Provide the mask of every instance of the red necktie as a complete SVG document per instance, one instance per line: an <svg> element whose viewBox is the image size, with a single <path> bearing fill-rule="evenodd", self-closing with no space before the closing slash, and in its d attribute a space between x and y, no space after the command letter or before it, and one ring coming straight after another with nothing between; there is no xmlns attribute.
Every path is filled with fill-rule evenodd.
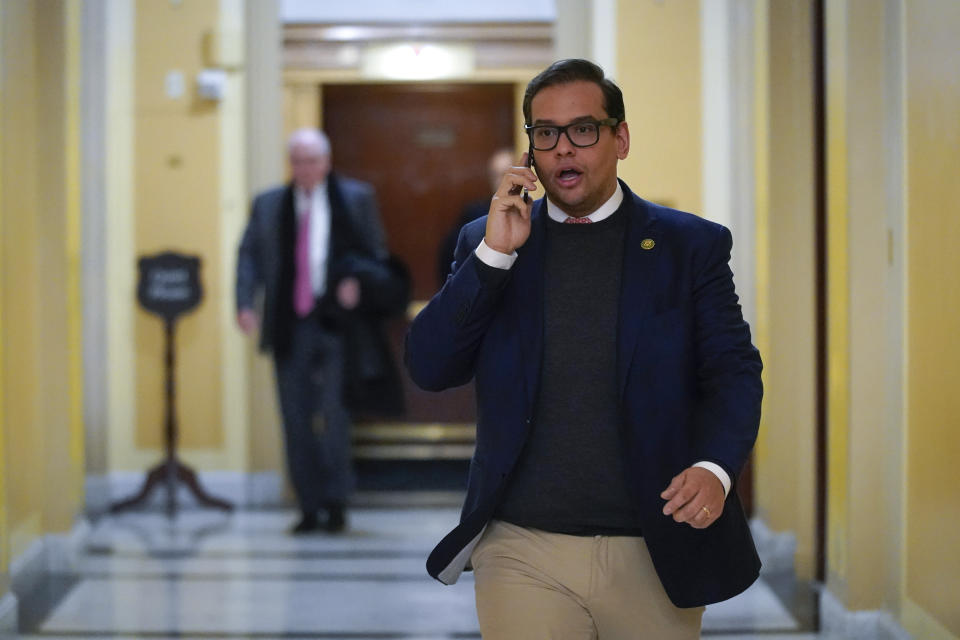
<svg viewBox="0 0 960 640"><path fill-rule="evenodd" d="M301 214L298 227L297 240L295 248L295 277L293 291L293 299L294 309L299 317L304 317L309 314L314 305L314 297L310 274L310 256L309 247L311 208L308 201Z"/></svg>
<svg viewBox="0 0 960 640"><path fill-rule="evenodd" d="M588 217L584 216L585 217L567 217L564 221L565 224L589 224L593 222Z"/></svg>

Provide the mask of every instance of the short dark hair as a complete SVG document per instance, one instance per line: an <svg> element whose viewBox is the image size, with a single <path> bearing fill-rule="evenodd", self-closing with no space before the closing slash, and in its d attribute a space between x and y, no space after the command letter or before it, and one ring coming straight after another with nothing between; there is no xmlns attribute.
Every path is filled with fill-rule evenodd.
<svg viewBox="0 0 960 640"><path fill-rule="evenodd" d="M581 81L596 83L601 89L603 96L603 107L609 117L613 117L622 122L626 119L622 93L620 89L613 81L606 77L602 68L594 63L584 59L564 59L555 62L532 79L527 86L523 101L523 112L526 125L532 125L531 106L532 100L539 91L547 87Z"/></svg>

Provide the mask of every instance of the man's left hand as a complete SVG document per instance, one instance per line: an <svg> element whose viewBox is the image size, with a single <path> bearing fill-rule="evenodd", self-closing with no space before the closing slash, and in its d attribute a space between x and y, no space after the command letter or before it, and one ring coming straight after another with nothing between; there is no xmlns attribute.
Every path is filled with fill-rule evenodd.
<svg viewBox="0 0 960 640"><path fill-rule="evenodd" d="M709 470L699 467L689 467L674 478L668 487L661 494L661 498L668 501L663 509L664 515L672 516L677 523L686 523L697 529L703 529L711 525L722 513L725 501L723 485L718 477Z"/></svg>
<svg viewBox="0 0 960 640"><path fill-rule="evenodd" d="M349 311L354 309L359 305L361 296L361 289L359 281L354 277L347 277L340 281L337 287L336 292L337 301L342 308Z"/></svg>

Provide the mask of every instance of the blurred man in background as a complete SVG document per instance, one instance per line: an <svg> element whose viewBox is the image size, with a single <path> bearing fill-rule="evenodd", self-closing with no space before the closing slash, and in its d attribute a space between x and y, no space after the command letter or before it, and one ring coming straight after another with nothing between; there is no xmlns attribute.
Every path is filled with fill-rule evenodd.
<svg viewBox="0 0 960 640"><path fill-rule="evenodd" d="M330 142L322 132L310 128L294 132L287 143L292 182L257 195L239 248L236 285L237 323L248 336L260 327L260 348L273 354L282 416L288 472L302 515L290 532L298 534L321 530L338 533L346 527L346 504L354 486L350 444L350 417L344 396L345 346L345 318L363 303L365 291L349 266L362 261L374 265L388 257L373 186L332 173ZM255 302L262 293L261 313L256 310Z"/></svg>
<svg viewBox="0 0 960 640"><path fill-rule="evenodd" d="M488 197L470 203L464 207L460 217L441 242L438 253L438 286L442 286L450 272L457 240L461 229L466 224L487 214L490 202ZM489 159L487 169L491 195L499 186L505 172L514 164L514 153L512 149L502 148L494 152Z"/></svg>

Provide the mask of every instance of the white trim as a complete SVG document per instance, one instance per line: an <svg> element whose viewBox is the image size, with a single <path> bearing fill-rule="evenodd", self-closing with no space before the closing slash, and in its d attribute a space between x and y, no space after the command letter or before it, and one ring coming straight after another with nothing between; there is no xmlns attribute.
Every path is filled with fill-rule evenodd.
<svg viewBox="0 0 960 640"><path fill-rule="evenodd" d="M846 640L911 640L911 636L900 626L890 613L878 610L858 611L848 611L840 601L827 589L822 589L820 597L821 632L828 637L844 638Z"/></svg>
<svg viewBox="0 0 960 640"><path fill-rule="evenodd" d="M890 508L886 513L884 528L889 532L885 544L887 557L893 558L889 580L895 580L902 600L905 594L907 569L907 489L910 485L907 475L908 444L907 429L907 337L906 254L907 245L906 190L906 62L904 9L900 0L884 0L884 97L885 199L885 219L889 251L884 294L886 334L884 338L885 361L883 422L879 436L884 440L884 462L893 472L883 474L882 491ZM901 608L901 619L906 619Z"/></svg>
<svg viewBox="0 0 960 640"><path fill-rule="evenodd" d="M415 2L396 2L392 0L367 0L363 2L317 2L313 0L282 0L280 16L284 23L335 23L368 22L381 23L494 22L504 21L504 16L510 16L509 22L552 22L556 16L555 2L551 0L528 0L519 3L512 0L487 0L483 2L449 2L445 0L419 0Z"/></svg>
<svg viewBox="0 0 960 640"><path fill-rule="evenodd" d="M106 306L105 316L106 328L106 459L104 467L108 469L129 465L129 453L136 450L134 432L137 421L137 404L134 324L136 310L131 294L136 290L136 261L134 257L134 181L135 37L136 4L123 0L107 0L104 45L107 84L105 101L106 121L104 148L104 226Z"/></svg>
<svg viewBox="0 0 960 640"><path fill-rule="evenodd" d="M6 593L0 597L0 636L4 636L8 634L15 634L18 630L18 598L12 593Z"/></svg>
<svg viewBox="0 0 960 640"><path fill-rule="evenodd" d="M730 228L734 238L731 262L745 319L752 326L756 326L755 291L756 270L754 240L756 231L754 193L753 70L754 6L751 0L700 0L701 71L702 85L701 95L703 212L704 217Z"/></svg>
<svg viewBox="0 0 960 640"><path fill-rule="evenodd" d="M603 68L606 76L617 80L617 2L613 0L593 0L592 7L592 17L591 52L594 62Z"/></svg>
<svg viewBox="0 0 960 640"><path fill-rule="evenodd" d="M895 487L897 525L895 530L898 559L897 568L901 606L900 617L906 627L913 631L910 602L907 594L908 554L905 543L908 538L907 492L910 486L908 474L909 444L908 432L909 370L909 352L906 347L909 339L909 312L907 292L908 277L906 256L909 234L907 203L908 183L907 150L907 68L905 8L899 0L887 0L884 10L885 24L885 120L885 144L887 152L886 200L888 204L886 219L893 258L888 271L886 298L887 330L886 342L888 346L885 419L886 432L896 434L897 444L893 449L898 473L887 474L887 487Z"/></svg>
<svg viewBox="0 0 960 640"><path fill-rule="evenodd" d="M247 73L228 73L226 98L219 105L219 177L220 195L219 230L220 291L233 293L235 284L237 243L242 236L247 217L247 150L254 149L247 139ZM235 329L236 309L234 295L220 295L219 311L221 332L220 341L220 402L223 437L220 454L225 461L215 466L242 469L249 458L250 437L249 402L238 402L236 398L246 398L249 394L249 361L247 343L242 332ZM246 65L246 13L243 0L219 0L219 28L225 39L237 39Z"/></svg>
<svg viewBox="0 0 960 640"><path fill-rule="evenodd" d="M732 108L731 30L729 17L730 9L730 0L713 0L700 3L702 103L702 149L703 215L711 220L732 228L732 199L734 167L732 162L734 134Z"/></svg>
<svg viewBox="0 0 960 640"><path fill-rule="evenodd" d="M108 372L108 304L109 296L107 268L107 147L108 139L107 86L112 81L108 73L107 47L108 7L104 2L83 2L82 7L82 80L81 84L82 150L81 176L82 184L82 240L83 358L83 419L85 426L85 453L87 469L102 469L106 466L109 399L107 388Z"/></svg>

